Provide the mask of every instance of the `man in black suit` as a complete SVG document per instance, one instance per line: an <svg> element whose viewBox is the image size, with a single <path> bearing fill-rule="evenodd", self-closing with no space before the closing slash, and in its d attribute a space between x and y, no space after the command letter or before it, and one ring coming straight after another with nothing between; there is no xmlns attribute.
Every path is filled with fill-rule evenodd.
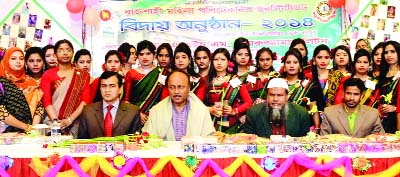
<svg viewBox="0 0 400 177"><path fill-rule="evenodd" d="M106 71L100 77L100 90L103 100L85 106L80 117L80 124L78 138L93 138L107 136L116 136L134 133L139 130L139 108L136 106L129 103L120 102L120 95L122 92L122 76L116 72Z"/></svg>

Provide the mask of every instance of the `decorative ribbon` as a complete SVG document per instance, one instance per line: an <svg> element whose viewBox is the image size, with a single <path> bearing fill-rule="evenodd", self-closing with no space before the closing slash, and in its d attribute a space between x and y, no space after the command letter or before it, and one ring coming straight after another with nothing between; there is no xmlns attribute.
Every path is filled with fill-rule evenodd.
<svg viewBox="0 0 400 177"><path fill-rule="evenodd" d="M10 175L2 168L0 168L0 176L3 177L10 177Z"/></svg>
<svg viewBox="0 0 400 177"><path fill-rule="evenodd" d="M79 165L71 156L66 155L62 157L59 163L58 163L51 169L50 170L45 176L46 177L56 177L57 174L60 170L65 164L67 162L77 174L78 176L83 177L90 177L88 174L84 173L84 172Z"/></svg>
<svg viewBox="0 0 400 177"><path fill-rule="evenodd" d="M277 169L273 174L272 172L272 177L278 177L282 176L293 163L293 161L297 163L297 164L316 171L318 173L325 176L328 176L331 171L336 168L343 164L344 164L345 168L345 177L351 177L352 175L352 171L350 158L345 156L338 159L332 161L326 164L321 165L316 163L308 158L305 154L294 154L296 155L292 155L287 159L286 159L279 169Z"/></svg>
<svg viewBox="0 0 400 177"><path fill-rule="evenodd" d="M299 176L304 177L311 177L318 173L324 175L328 175L332 170L339 176L343 177L351 173L350 161L348 157L344 157L336 160L331 157L324 155L320 156L314 161L310 159L303 154L298 154L289 157L274 173L272 176L282 176L294 161L298 164L304 166L310 170L307 171ZM71 162L69 163L73 170L56 173L58 177L67 177L83 175L81 176L89 176L83 172L87 172L91 171L91 175L96 176L98 166L107 176L116 176L121 172L113 167L111 163L102 156L95 155L84 158L79 165L83 173L77 173L76 170ZM221 168L211 159L204 160L201 165L202 169L199 168L196 172L196 176L201 176L207 166L214 166L213 170L220 176L233 176L243 163L247 164L258 176L268 177L271 175L263 170L257 162L251 157L245 155L236 158L229 166L224 169L224 173L218 173ZM186 177L191 177L195 174L187 167L183 161L173 156L164 156L155 163L150 171L151 175L155 176L160 173L170 161L179 176ZM51 171L55 171L54 168L49 171L48 165L46 161L42 161L37 157L33 157L30 166L35 171L38 176L43 176ZM380 177L395 176L400 174L400 162L397 162L387 169L378 173L366 175L361 175L358 177ZM0 176L5 177L9 177L9 174L0 168ZM64 156L61 161L56 165L64 164L66 160ZM70 160L75 162L74 164L77 165L76 161L68 156ZM144 177L149 174L143 173L145 174L138 175ZM329 164L321 165L322 161ZM342 165L344 160L345 166ZM132 176L126 175L126 176L130 177Z"/></svg>
<svg viewBox="0 0 400 177"><path fill-rule="evenodd" d="M123 176L127 174L136 166L137 162L143 169L147 177L153 177L153 175L151 175L148 169L143 160L144 159L138 158L140 157L136 157L134 158L129 160L125 166L121 169L119 173L116 177L125 177Z"/></svg>
<svg viewBox="0 0 400 177"><path fill-rule="evenodd" d="M210 159L205 159L207 160L203 160L203 161L200 165L198 169L195 173L193 177L201 177L205 170L207 166L210 166L216 174L220 176L221 177L229 177L221 168L217 163Z"/></svg>

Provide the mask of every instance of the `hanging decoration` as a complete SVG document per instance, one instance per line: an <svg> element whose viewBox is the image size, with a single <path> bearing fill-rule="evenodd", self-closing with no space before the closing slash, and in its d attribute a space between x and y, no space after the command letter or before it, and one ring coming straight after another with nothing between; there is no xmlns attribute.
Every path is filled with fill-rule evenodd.
<svg viewBox="0 0 400 177"><path fill-rule="evenodd" d="M93 26L97 25L99 22L100 18L98 13L95 9L91 8L86 8L84 11L83 16L83 20L86 25Z"/></svg>
<svg viewBox="0 0 400 177"><path fill-rule="evenodd" d="M359 9L359 4L357 0L346 0L345 7L345 9L347 13L352 15L353 14L357 13Z"/></svg>
<svg viewBox="0 0 400 177"><path fill-rule="evenodd" d="M362 172L364 172L368 171L368 169L372 167L372 166L369 160L365 158L362 156L356 156L353 160L352 166L353 168L358 170Z"/></svg>
<svg viewBox="0 0 400 177"><path fill-rule="evenodd" d="M82 12L84 8L84 4L83 0L68 0L66 5L67 9L69 12L74 14Z"/></svg>

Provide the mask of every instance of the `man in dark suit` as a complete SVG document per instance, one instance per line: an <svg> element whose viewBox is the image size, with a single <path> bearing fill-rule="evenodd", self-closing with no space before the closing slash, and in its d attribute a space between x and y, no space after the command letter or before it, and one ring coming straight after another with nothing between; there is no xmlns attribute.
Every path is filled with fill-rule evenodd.
<svg viewBox="0 0 400 177"><path fill-rule="evenodd" d="M384 133L380 120L378 111L374 108L367 106L363 105L359 105L361 99L365 90L365 86L362 80L358 78L351 78L346 80L344 84L344 103L327 107L324 109L325 116L322 122L321 127L321 135L334 134L342 134L354 137L361 138L365 137L370 134L377 133Z"/></svg>
<svg viewBox="0 0 400 177"><path fill-rule="evenodd" d="M253 106L248 110L246 115L247 117L246 123L244 125L244 133L255 134L262 137L269 137L272 135L289 135L295 137L305 136L309 130L309 128L311 125L311 118L308 113L303 107L290 102L288 102L288 85L286 80L281 78L274 78L269 81L267 88L267 94L266 103L261 103Z"/></svg>
<svg viewBox="0 0 400 177"><path fill-rule="evenodd" d="M80 117L80 124L78 138L91 138L123 135L133 133L140 130L139 123L139 108L136 106L129 103L120 102L120 95L122 92L122 76L116 72L106 71L100 76L100 90L103 100L98 102L92 103L84 107L84 108Z"/></svg>

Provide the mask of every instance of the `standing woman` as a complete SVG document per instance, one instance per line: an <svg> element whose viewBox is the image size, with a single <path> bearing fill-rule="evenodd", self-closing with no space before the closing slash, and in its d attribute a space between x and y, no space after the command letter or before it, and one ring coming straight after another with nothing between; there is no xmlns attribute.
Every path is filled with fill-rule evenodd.
<svg viewBox="0 0 400 177"><path fill-rule="evenodd" d="M46 66L48 66L49 67L44 70L46 70L56 67L58 64L57 58L55 54L54 46L52 45L46 45L46 46L42 48L42 50L45 56L44 59L45 57Z"/></svg>
<svg viewBox="0 0 400 177"><path fill-rule="evenodd" d="M381 98L375 102L374 107L377 107L381 117L383 119L382 124L386 133L394 133L398 130L400 130L400 121L396 114L396 110L398 93L398 84L400 73L400 44L395 41L386 41L383 47L382 59L380 67L380 73L379 80L377 86L379 89Z"/></svg>
<svg viewBox="0 0 400 177"><path fill-rule="evenodd" d="M318 46L314 49L313 56L312 62L313 60L312 67L312 78L313 82L318 84L319 82L320 87L322 90L324 99L326 104L330 103L329 99L332 103L333 104L335 93L329 93L328 90L329 82L328 84L328 79L330 74L332 70L327 69L328 66L331 61L331 59L330 50L328 46L324 44L322 44Z"/></svg>
<svg viewBox="0 0 400 177"><path fill-rule="evenodd" d="M273 65L273 60L276 60L276 53L273 53L271 49L264 47L257 51L255 58L256 62L256 73L253 74L257 79L255 84L248 90L251 96L254 103L255 104L259 103L264 101L266 97L266 86L271 78L280 77L280 74L274 70Z"/></svg>
<svg viewBox="0 0 400 177"><path fill-rule="evenodd" d="M165 79L162 81L158 78L166 78L169 72L170 58L172 55L172 49L169 44L162 44L155 52L155 46L147 42L143 42L138 44L139 62L142 63L145 57L148 59L150 58L154 59L154 54L156 54L158 60L160 65L151 71L133 85L130 83L125 85L126 93L124 100L129 102L139 107L140 109L141 123L144 124L148 117L150 109L161 100L161 94L165 83ZM127 78L132 71L129 71L126 76ZM151 56L145 56L143 56L149 54L149 52ZM151 63L153 62L151 59Z"/></svg>
<svg viewBox="0 0 400 177"><path fill-rule="evenodd" d="M206 97L205 98L205 104L210 107L210 113L214 118L214 122L216 126L218 131L222 131L230 134L239 132L242 126L245 122L245 117L242 117L250 106L252 105L252 101L250 96L244 84L234 84L239 78L233 73L228 73L228 64L230 59L230 55L228 50L224 48L218 48L213 52L213 56L208 77Z"/></svg>
<svg viewBox="0 0 400 177"><path fill-rule="evenodd" d="M136 58L137 60L136 52L136 48L132 45L128 44L130 43L124 42L126 43L123 43L119 46L118 51L120 53L123 60L122 68L122 72L124 75L125 76L128 71L132 69L135 64L136 66Z"/></svg>
<svg viewBox="0 0 400 177"><path fill-rule="evenodd" d="M243 81L241 82L246 81L246 77L250 74L254 73L255 69L252 65L252 55L249 47L250 46L245 43L239 43L236 48L235 47L232 53L232 58L234 62L235 66L234 67L234 72L237 72L237 74L240 78Z"/></svg>
<svg viewBox="0 0 400 177"><path fill-rule="evenodd" d="M194 67L194 60L191 54L191 50L189 46L185 43L181 42L175 49L174 54L174 58L171 63L173 71L174 70L178 70L183 71L189 74L190 76L191 89L190 90L197 95L200 100L204 100L206 85L201 78L199 74L195 72ZM164 91L162 97L164 98L169 95Z"/></svg>
<svg viewBox="0 0 400 177"><path fill-rule="evenodd" d="M384 42L380 42L374 47L371 53L372 59L372 64L373 62L372 69L372 76L377 79L378 79L380 71L379 72L379 67L381 63L381 60Z"/></svg>
<svg viewBox="0 0 400 177"><path fill-rule="evenodd" d="M30 47L26 52L25 58L26 68L26 74L27 74L33 78L39 83L40 83L41 77L47 67L47 63L44 60L44 54L41 48L37 47Z"/></svg>
<svg viewBox="0 0 400 177"><path fill-rule="evenodd" d="M323 99L322 90L318 82L310 80L304 76L302 68L302 57L300 53L297 49L289 49L286 53L283 59L284 66L284 70L282 74L282 78L286 79L288 83L289 89L289 97L288 101L289 101L302 106L308 110L310 115L312 116L314 125L317 131L320 127L320 120L319 111L323 111L325 105Z"/></svg>
<svg viewBox="0 0 400 177"><path fill-rule="evenodd" d="M350 50L345 46L344 45L340 45L335 48L334 47L333 53L334 59L333 70L337 70L341 72L343 76L341 77L347 76L351 74L351 64L352 62Z"/></svg>
<svg viewBox="0 0 400 177"><path fill-rule="evenodd" d="M91 57L90 51L89 51L86 49L81 49L76 52L74 57L74 61L73 61L76 68L82 70L82 71L90 73L91 69L92 58ZM94 80L96 78L92 77L90 79L90 85Z"/></svg>
<svg viewBox="0 0 400 177"><path fill-rule="evenodd" d="M303 70L304 75L311 78L311 66L309 62L308 61L308 50L306 44L304 40L300 38L295 38L297 39L292 40L291 45L290 43L289 49L295 48L298 49L301 54L302 58L302 62Z"/></svg>
<svg viewBox="0 0 400 177"><path fill-rule="evenodd" d="M8 79L16 85L22 91L29 106L31 122L34 125L38 124L42 118L44 111L43 105L41 101L43 96L43 93L38 82L34 79L25 73L25 65L24 54L21 49L16 47L12 47L7 50L5 54L4 58L1 62L2 68L0 72L0 76L2 76ZM15 93L9 93L12 94L17 94Z"/></svg>
<svg viewBox="0 0 400 177"><path fill-rule="evenodd" d="M376 88L377 90L376 85L378 81L378 80L371 77L371 73L369 72L369 68L371 65L371 57L368 51L364 49L360 49L355 53L354 58L354 62L351 64L354 69L351 76L349 76L342 78L337 93L336 92L335 104L339 104L343 102L344 94L344 85L343 85L346 80L350 78L357 78L361 79L366 87L366 89L364 92L359 104L364 105L368 105L373 103L376 99L376 95L374 95Z"/></svg>
<svg viewBox="0 0 400 177"><path fill-rule="evenodd" d="M58 62L58 66L47 71L43 74L41 82L41 87L44 93L43 102L49 121L53 122L53 120L57 118L61 125L61 129L64 134L71 134L76 138L79 125L76 120L81 113L84 106L90 102L90 86L89 88L90 77L89 73L73 67L71 61L74 54L73 44L69 41L64 39L59 41L55 45L55 49Z"/></svg>
<svg viewBox="0 0 400 177"><path fill-rule="evenodd" d="M352 62L351 57L350 51L349 50L346 46L342 45L335 47L332 54L334 59L333 69L331 70L330 70L327 83L328 83L327 91L328 97L327 104L326 106L334 105L335 98L337 90L340 84L341 79L347 76L351 76L351 70L350 63Z"/></svg>

